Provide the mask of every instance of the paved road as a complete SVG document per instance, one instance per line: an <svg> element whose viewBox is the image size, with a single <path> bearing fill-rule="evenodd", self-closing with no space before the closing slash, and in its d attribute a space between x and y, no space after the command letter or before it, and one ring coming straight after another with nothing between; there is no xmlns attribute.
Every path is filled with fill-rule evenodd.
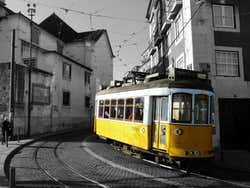
<svg viewBox="0 0 250 188"><path fill-rule="evenodd" d="M237 184L233 184L215 179L207 179L193 175L189 175L179 171L166 169L139 159L134 158L121 152L115 150L109 145L98 139L94 136L86 133L71 133L71 134L55 136L34 143L22 149L11 161L10 165L16 168L16 175L17 187L103 187L219 187L237 187Z"/></svg>

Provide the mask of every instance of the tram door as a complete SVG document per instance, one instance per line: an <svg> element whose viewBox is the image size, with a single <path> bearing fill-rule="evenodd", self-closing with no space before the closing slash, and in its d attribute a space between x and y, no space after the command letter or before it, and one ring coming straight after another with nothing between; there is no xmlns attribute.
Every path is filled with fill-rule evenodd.
<svg viewBox="0 0 250 188"><path fill-rule="evenodd" d="M153 148L162 150L166 150L167 148L167 143L166 132L167 128L168 112L168 97L155 97L154 100L154 108L153 113L154 111L153 126Z"/></svg>

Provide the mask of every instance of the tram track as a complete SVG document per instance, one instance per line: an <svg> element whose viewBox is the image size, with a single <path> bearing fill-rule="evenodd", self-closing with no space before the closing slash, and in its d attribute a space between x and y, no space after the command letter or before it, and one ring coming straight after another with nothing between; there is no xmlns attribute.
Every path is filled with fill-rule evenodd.
<svg viewBox="0 0 250 188"><path fill-rule="evenodd" d="M61 159L58 154L58 148L62 143L63 142L59 142L54 149L54 154L56 157L58 161L64 168L69 170L73 173L77 175L83 179L88 181L100 187L107 188L109 188L109 186L107 186L96 181L87 177L82 174L81 174L74 168L73 167L73 166L66 162Z"/></svg>
<svg viewBox="0 0 250 188"><path fill-rule="evenodd" d="M53 150L53 153L57 163L66 171L69 171L76 176L81 179L85 181L82 182L86 182L87 181L88 186L92 187L96 187L109 188L109 186L107 186L96 181L87 177L80 173L68 163L60 158L59 155L58 151L60 146L63 142L64 141L59 141L55 146ZM38 145L33 154L33 158L38 169L40 170L56 184L60 187L65 188L70 188L75 186L71 186L66 183L63 182L65 181L60 180L48 170L42 167L42 166L39 162L38 152L41 148L45 147L48 142L49 144L49 141L45 141ZM93 185L90 185L91 184Z"/></svg>
<svg viewBox="0 0 250 188"><path fill-rule="evenodd" d="M179 169L169 165L156 163L152 161L135 158L122 154L124 152L117 152L105 143L95 139L95 137L89 135L84 139L75 135L73 134L63 135L40 140L32 145L28 146L23 155L19 156L18 160L24 160L27 155L31 156L30 164L35 165L30 169L29 168L29 163L26 163L24 167L30 170L23 177L22 175L24 168L18 170L19 177L18 182L20 186L35 187L39 186L48 187L68 188L73 187L104 187L104 188L121 186L126 187L176 187L207 187L211 186L216 187L250 187L240 182L233 182L208 176ZM29 180L25 179L25 177L32 177L33 172L36 177Z"/></svg>
<svg viewBox="0 0 250 188"><path fill-rule="evenodd" d="M47 143L49 142L44 142L38 146L35 150L33 156L33 158L36 164L39 169L40 170L49 177L52 181L61 186L65 188L69 188L69 186L68 186L62 182L60 181L47 170L43 168L42 167L39 162L38 159L38 152L41 148L42 147Z"/></svg>

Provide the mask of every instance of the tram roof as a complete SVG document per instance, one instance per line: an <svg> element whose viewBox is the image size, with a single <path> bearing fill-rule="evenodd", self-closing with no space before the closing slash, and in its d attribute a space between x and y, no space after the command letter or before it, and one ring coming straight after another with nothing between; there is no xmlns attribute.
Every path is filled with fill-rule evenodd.
<svg viewBox="0 0 250 188"><path fill-rule="evenodd" d="M209 91L213 91L213 89L209 81L207 80L194 79L188 80L176 80L163 79L159 80L156 80L144 83L127 86L122 87L118 87L102 90L97 93L97 95L101 95L113 93L117 93L131 91L147 89L152 88L177 88L196 89L205 90Z"/></svg>

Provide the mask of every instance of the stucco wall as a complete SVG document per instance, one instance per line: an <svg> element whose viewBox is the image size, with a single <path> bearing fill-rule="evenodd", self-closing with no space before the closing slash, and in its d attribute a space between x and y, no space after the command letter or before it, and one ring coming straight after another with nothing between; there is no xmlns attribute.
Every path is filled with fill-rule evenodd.
<svg viewBox="0 0 250 188"><path fill-rule="evenodd" d="M84 73L85 69L69 61L54 53L43 53L43 50L39 49L37 59L37 68L53 74L42 73L38 71L32 72L32 82L50 88L50 104L46 104L40 105L36 104L32 105L31 118L31 134L36 134L74 127L77 126L88 126L89 118L89 112L87 108L85 108L85 98L86 92L91 92L85 88L84 81ZM0 26L5 29L0 31L0 63L9 62L11 58L11 33L12 29L16 29L16 63L19 64L24 65L21 55L21 46L22 40L29 42L30 40L30 28L29 21L22 16L17 14L18 15L12 15L7 18L0 21ZM14 124L15 127L14 134L18 132L23 135L27 133L27 108L28 86L28 73L26 69L25 76L24 101L24 105L16 108L16 114ZM44 49L53 51L57 50L57 39L40 28L39 47ZM8 70L0 64L1 70L5 71L1 76L0 81L5 83L6 87L3 93L2 90L4 85L1 82L0 95L6 96L2 99L7 103L7 98L8 83L7 78ZM63 80L62 77L62 67L64 61L72 65L71 81ZM71 93L71 104L70 108L64 107L62 105L62 90L67 88Z"/></svg>
<svg viewBox="0 0 250 188"><path fill-rule="evenodd" d="M69 43L64 46L64 48L63 52L65 55L70 57L75 60L88 67L91 67L91 56L92 50L93 52L92 46L85 46L88 45L84 42L72 42L74 43ZM89 44L91 44L90 42Z"/></svg>
<svg viewBox="0 0 250 188"><path fill-rule="evenodd" d="M9 100L10 78L9 64L7 63L1 63L0 66L0 114L7 114L9 106Z"/></svg>

